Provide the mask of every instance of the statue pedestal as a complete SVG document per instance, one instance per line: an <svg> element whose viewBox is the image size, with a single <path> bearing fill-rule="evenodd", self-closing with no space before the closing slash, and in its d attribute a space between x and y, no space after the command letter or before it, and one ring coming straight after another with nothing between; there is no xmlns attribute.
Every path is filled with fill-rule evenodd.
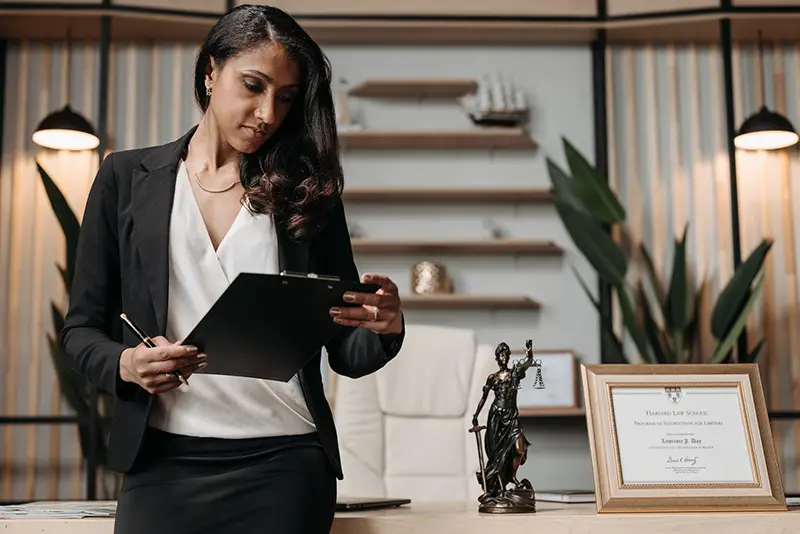
<svg viewBox="0 0 800 534"><path fill-rule="evenodd" d="M535 494L534 489L520 488L505 491L504 495L492 496L488 496L484 495L479 498L480 505L478 511L485 514L536 513L536 507Z"/></svg>

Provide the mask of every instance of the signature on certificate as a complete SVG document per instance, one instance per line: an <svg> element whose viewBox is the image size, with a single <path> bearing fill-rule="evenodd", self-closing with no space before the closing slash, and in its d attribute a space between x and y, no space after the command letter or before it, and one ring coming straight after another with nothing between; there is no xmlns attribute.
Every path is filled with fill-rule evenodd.
<svg viewBox="0 0 800 534"><path fill-rule="evenodd" d="M697 456L682 456L675 458L670 455L664 464L672 464L689 465L693 466L696 465L698 458Z"/></svg>

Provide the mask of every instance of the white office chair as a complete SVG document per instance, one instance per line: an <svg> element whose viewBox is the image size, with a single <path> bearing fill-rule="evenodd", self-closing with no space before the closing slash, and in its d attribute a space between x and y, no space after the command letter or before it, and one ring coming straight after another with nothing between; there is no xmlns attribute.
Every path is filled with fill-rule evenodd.
<svg viewBox="0 0 800 534"><path fill-rule="evenodd" d="M459 501L475 499L482 493L476 475L479 467L475 434L468 432L486 377L496 369L493 347L478 345L475 333L470 330L424 325L406 325L406 335L403 348L393 361L376 373L356 380L337 376L334 394L334 413L339 435L344 475L339 487L339 495L358 497L403 497L418 501ZM485 424L490 398L480 417L481 424Z"/></svg>

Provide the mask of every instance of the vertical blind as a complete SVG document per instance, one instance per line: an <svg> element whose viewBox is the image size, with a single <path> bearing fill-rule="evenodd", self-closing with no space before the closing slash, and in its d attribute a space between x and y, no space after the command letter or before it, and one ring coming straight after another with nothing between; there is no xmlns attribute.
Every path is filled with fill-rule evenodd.
<svg viewBox="0 0 800 534"><path fill-rule="evenodd" d="M715 344L709 325L710 313L717 296L733 274L732 225L730 175L726 141L722 64L719 48L708 46L638 46L613 48L609 50L610 179L628 211L629 227L634 239L648 244L660 275L669 276L675 241L689 222L687 250L696 284L707 279L708 291L702 310L701 354L710 354ZM758 360L770 410L800 409L800 376L797 261L800 213L800 170L796 150L774 153L736 151L741 247L744 260L763 238L775 240L765 265L765 289L748 322L748 341L750 346L767 339ZM777 45L765 50L765 96L760 93L760 72L757 50L751 47L733 48L735 114L737 126L764 102L800 125L799 107L800 47ZM783 466L787 491L798 490L797 458L800 454L799 424L774 422L773 431Z"/></svg>
<svg viewBox="0 0 800 534"><path fill-rule="evenodd" d="M61 398L47 343L47 335L53 335L50 301L65 309L68 297L55 264L63 265L65 254L63 235L42 186L36 167L37 160L62 190L79 218L99 162L96 153L56 153L36 148L30 137L40 119L66 103L68 83L71 106L97 125L99 56L96 44L72 44L71 72L66 72L66 47L60 44L21 42L9 44L5 96L5 118L0 176L0 355L0 412L4 415L68 415L71 409ZM109 120L110 150L122 150L162 143L177 138L201 117L194 103L191 84L196 47L184 44L151 46L128 44L111 46ZM75 425L0 425L0 500L53 499L81 498L85 485Z"/></svg>

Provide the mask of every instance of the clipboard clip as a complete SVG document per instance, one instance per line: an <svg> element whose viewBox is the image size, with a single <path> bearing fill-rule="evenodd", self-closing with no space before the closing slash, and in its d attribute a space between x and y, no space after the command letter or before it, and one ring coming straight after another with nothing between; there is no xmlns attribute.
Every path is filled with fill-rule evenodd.
<svg viewBox="0 0 800 534"><path fill-rule="evenodd" d="M314 273L305 273L286 271L281 271L280 274L282 276L298 278L306 278L317 279L326 281L339 282L340 280L339 276L327 275L321 275Z"/></svg>

